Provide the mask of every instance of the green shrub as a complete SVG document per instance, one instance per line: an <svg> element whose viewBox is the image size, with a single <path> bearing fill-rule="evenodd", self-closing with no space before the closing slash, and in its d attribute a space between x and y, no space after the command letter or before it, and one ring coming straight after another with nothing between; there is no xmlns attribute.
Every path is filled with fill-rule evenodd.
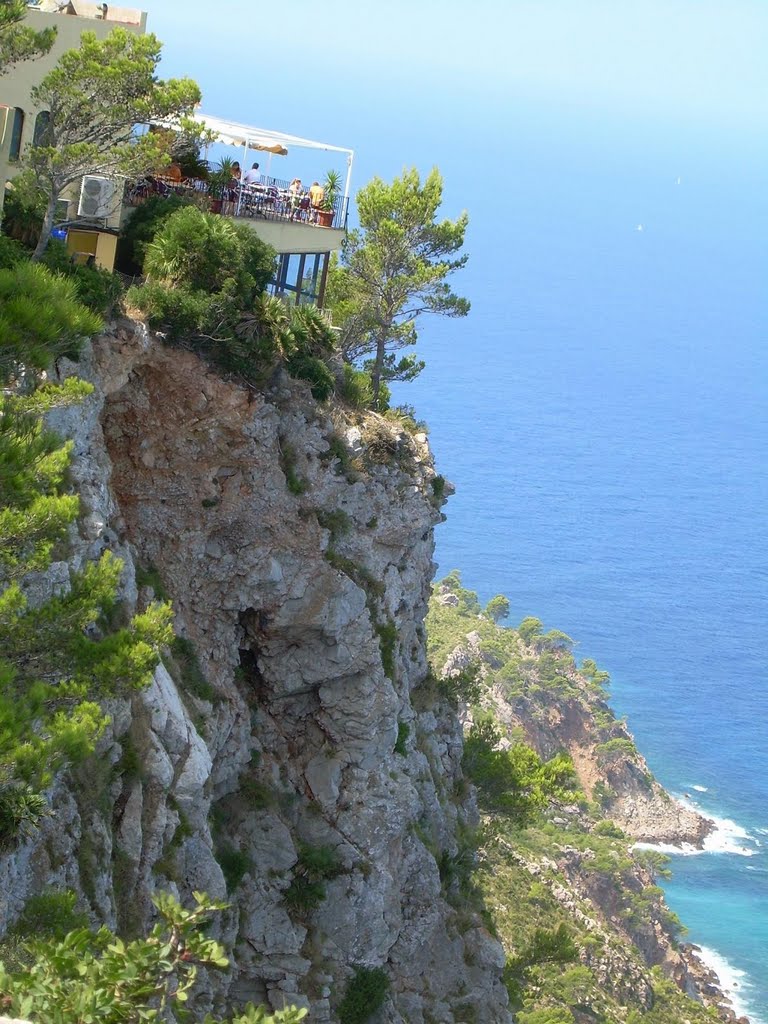
<svg viewBox="0 0 768 1024"><path fill-rule="evenodd" d="M222 843L216 847L216 857L224 875L228 893L234 892L240 885L245 875L253 866L252 859L244 852L227 843Z"/></svg>
<svg viewBox="0 0 768 1024"><path fill-rule="evenodd" d="M340 388L340 397L345 403L358 410L371 409L373 401L373 391L371 375L368 371L357 368L348 363L343 363L343 381Z"/></svg>
<svg viewBox="0 0 768 1024"><path fill-rule="evenodd" d="M319 525L330 532L332 541L349 532L351 525L351 521L347 513L340 509L331 510L317 509L316 514Z"/></svg>
<svg viewBox="0 0 768 1024"><path fill-rule="evenodd" d="M389 980L385 971L381 968L358 967L348 985L344 997L339 1005L337 1013L340 1024L365 1024L380 1008L383 1004L389 989Z"/></svg>
<svg viewBox="0 0 768 1024"><path fill-rule="evenodd" d="M151 587L155 598L162 601L170 601L170 596L165 587L158 569L153 564L146 567L136 565L135 576L137 587Z"/></svg>
<svg viewBox="0 0 768 1024"><path fill-rule="evenodd" d="M385 675L391 679L395 679L395 647L398 637L397 627L390 621L386 623L376 625L375 630L379 638L381 652L382 664Z"/></svg>
<svg viewBox="0 0 768 1024"><path fill-rule="evenodd" d="M289 910L301 915L308 913L317 908L325 898L326 892L324 884L318 880L314 880L304 875L298 875L292 879L290 884L283 897L283 901Z"/></svg>
<svg viewBox="0 0 768 1024"><path fill-rule="evenodd" d="M627 838L622 829L609 819L603 819L596 824L593 831L596 835L619 839L625 839Z"/></svg>
<svg viewBox="0 0 768 1024"><path fill-rule="evenodd" d="M204 291L195 291L185 287L170 287L158 282L149 282L141 286L131 286L126 295L126 301L142 312L152 328L163 331L172 341L182 339L193 342L201 338L221 338L225 344L229 334L234 330L237 314L236 304L230 296L218 294L212 295Z"/></svg>
<svg viewBox="0 0 768 1024"><path fill-rule="evenodd" d="M321 358L302 352L297 352L286 361L286 368L291 376L306 381L310 384L312 396L319 401L326 401L335 391L335 379L331 371Z"/></svg>
<svg viewBox="0 0 768 1024"><path fill-rule="evenodd" d="M164 221L145 249L144 270L149 279L173 287L214 294L223 292L237 299L242 308L250 308L253 301L263 290L274 268L274 251L245 227L238 227L229 219L204 213L192 205L176 210Z"/></svg>
<svg viewBox="0 0 768 1024"><path fill-rule="evenodd" d="M305 492L307 488L307 483L296 473L296 452L290 444L283 442L281 446L279 459L286 481L286 485L290 493L298 496Z"/></svg>
<svg viewBox="0 0 768 1024"><path fill-rule="evenodd" d="M291 882L283 897L283 901L289 909L299 914L306 914L317 908L325 898L326 892L324 882L338 875L342 869L337 855L333 847L323 846L315 847L300 841L298 859Z"/></svg>
<svg viewBox="0 0 768 1024"><path fill-rule="evenodd" d="M492 598L486 606L484 614L495 623L499 623L501 620L509 617L510 607L510 602L506 596L499 594Z"/></svg>
<svg viewBox="0 0 768 1024"><path fill-rule="evenodd" d="M407 755L406 743L410 733L410 728L408 724L404 722L398 722L398 731L396 741L393 750L393 752L403 756Z"/></svg>
<svg viewBox="0 0 768 1024"><path fill-rule="evenodd" d="M88 927L89 919L85 913L76 911L77 894L73 890L58 891L50 889L28 899L21 914L9 931L11 935L25 936L36 939L45 938L61 939L71 930Z"/></svg>
<svg viewBox="0 0 768 1024"><path fill-rule="evenodd" d="M455 707L461 702L470 706L478 704L484 691L481 666L478 662L474 662L464 668L453 672L439 681L438 688L440 694L444 697Z"/></svg>
<svg viewBox="0 0 768 1024"><path fill-rule="evenodd" d="M102 319L79 302L76 282L52 273L41 265L25 261L7 270L0 270L0 379L8 379L22 364L26 370L47 370L54 359L62 355L76 359L84 340L102 329Z"/></svg>
<svg viewBox="0 0 768 1024"><path fill-rule="evenodd" d="M328 438L328 450L320 455L321 461L325 464L337 459L340 465L335 469L339 473L343 473L348 471L350 467L350 452L344 439L338 435L334 434Z"/></svg>
<svg viewBox="0 0 768 1024"><path fill-rule="evenodd" d="M74 282L79 300L96 313L108 315L123 294L123 286L119 275L99 267L73 263L70 255L63 242L53 239L49 243L41 262L51 270L69 278Z"/></svg>
<svg viewBox="0 0 768 1024"><path fill-rule="evenodd" d="M168 218L182 207L188 205L188 199L174 194L167 197L157 196L151 197L139 207L135 208L122 230L118 240L116 262L119 269L126 274L135 275L142 274L146 247L153 239Z"/></svg>
<svg viewBox="0 0 768 1024"><path fill-rule="evenodd" d="M170 646L171 652L179 670L183 687L195 697L212 703L216 701L217 695L215 690L203 673L195 647L189 639L179 636L175 636Z"/></svg>
<svg viewBox="0 0 768 1024"><path fill-rule="evenodd" d="M19 263L29 258L29 252L19 242L4 235L0 235L0 269L11 269Z"/></svg>
<svg viewBox="0 0 768 1024"><path fill-rule="evenodd" d="M446 481L444 476L440 475L437 475L431 479L431 485L433 496L437 502L442 502L445 495L445 491Z"/></svg>
<svg viewBox="0 0 768 1024"><path fill-rule="evenodd" d="M5 784L0 789L0 851L9 851L31 836L35 831L47 810L47 804L44 797L27 786L21 785Z"/></svg>
<svg viewBox="0 0 768 1024"><path fill-rule="evenodd" d="M633 741L624 737L615 737L603 743L599 744L594 748L601 762L612 761L625 757L636 757L638 753Z"/></svg>

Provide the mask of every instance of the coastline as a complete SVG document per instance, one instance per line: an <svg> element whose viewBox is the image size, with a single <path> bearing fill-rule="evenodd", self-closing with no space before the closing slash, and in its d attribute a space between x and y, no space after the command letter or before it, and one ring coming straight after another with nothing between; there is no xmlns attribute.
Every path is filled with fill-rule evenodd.
<svg viewBox="0 0 768 1024"><path fill-rule="evenodd" d="M756 1016L745 1001L744 996L750 989L749 981L745 982L746 972L733 966L716 950L692 943L682 945L681 949L692 972L696 970L696 963L700 965L699 974L702 985L709 989L714 997L719 993L723 996L722 1010L732 1012L734 1021L740 1024L768 1024L765 1018Z"/></svg>

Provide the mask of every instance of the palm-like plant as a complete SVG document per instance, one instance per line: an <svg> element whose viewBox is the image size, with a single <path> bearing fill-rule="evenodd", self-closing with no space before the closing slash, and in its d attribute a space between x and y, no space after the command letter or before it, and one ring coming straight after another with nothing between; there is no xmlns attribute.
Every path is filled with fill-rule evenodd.
<svg viewBox="0 0 768 1024"><path fill-rule="evenodd" d="M323 199L320 204L320 209L329 212L334 211L336 203L339 197L341 190L341 179L339 173L332 169L327 171L325 181L323 187L324 192Z"/></svg>
<svg viewBox="0 0 768 1024"><path fill-rule="evenodd" d="M280 298L264 293L255 300L252 311L243 316L236 329L236 334L247 347L260 365L268 372L293 355L296 349L296 341L292 328L291 317L287 306Z"/></svg>

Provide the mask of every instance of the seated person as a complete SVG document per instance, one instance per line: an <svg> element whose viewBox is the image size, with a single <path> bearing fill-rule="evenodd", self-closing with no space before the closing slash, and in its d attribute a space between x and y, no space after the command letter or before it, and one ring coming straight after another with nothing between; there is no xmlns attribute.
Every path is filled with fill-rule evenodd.
<svg viewBox="0 0 768 1024"><path fill-rule="evenodd" d="M183 173L179 164L175 161L174 161L164 169L163 173L165 177L174 182L181 182L183 178Z"/></svg>
<svg viewBox="0 0 768 1024"><path fill-rule="evenodd" d="M241 168L239 162L235 161L232 165L232 178L237 182L239 182L241 178Z"/></svg>
<svg viewBox="0 0 768 1024"><path fill-rule="evenodd" d="M252 164L252 168L246 171L242 179L245 185L257 184L260 178L259 164L256 162Z"/></svg>

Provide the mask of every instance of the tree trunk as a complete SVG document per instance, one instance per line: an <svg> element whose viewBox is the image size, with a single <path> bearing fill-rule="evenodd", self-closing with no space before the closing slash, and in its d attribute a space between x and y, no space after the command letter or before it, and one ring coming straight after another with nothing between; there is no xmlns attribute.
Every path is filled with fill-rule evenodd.
<svg viewBox="0 0 768 1024"><path fill-rule="evenodd" d="M59 198L58 194L54 194L49 199L44 218L39 238L32 257L33 261L41 259L47 247L50 237L50 233L53 226L56 207Z"/></svg>
<svg viewBox="0 0 768 1024"><path fill-rule="evenodd" d="M377 337L376 355L371 375L372 379L373 395L373 408L379 412L379 400L380 386L385 353L385 347L387 335L381 331Z"/></svg>

